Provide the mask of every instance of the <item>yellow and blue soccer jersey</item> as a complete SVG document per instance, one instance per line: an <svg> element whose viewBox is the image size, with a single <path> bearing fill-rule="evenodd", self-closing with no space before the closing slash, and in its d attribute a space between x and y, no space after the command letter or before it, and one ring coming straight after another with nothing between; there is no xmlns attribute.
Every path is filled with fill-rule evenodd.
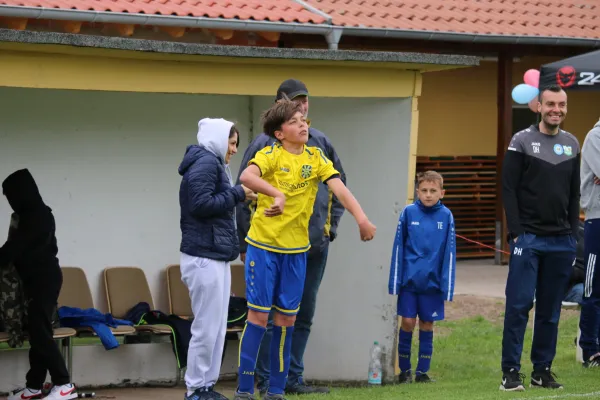
<svg viewBox="0 0 600 400"><path fill-rule="evenodd" d="M287 152L280 143L276 143L256 153L255 157L247 165L255 164L261 171L261 177L284 194L286 198L283 214L271 218L264 215L264 211L273 205L273 198L262 194L258 195L257 207L252 219L251 226L246 239L249 244L265 250L281 253L300 253L309 250L310 246L308 227L318 189L319 182L324 182L339 175L333 164L318 147L311 147L305 146L302 154L297 155Z"/></svg>

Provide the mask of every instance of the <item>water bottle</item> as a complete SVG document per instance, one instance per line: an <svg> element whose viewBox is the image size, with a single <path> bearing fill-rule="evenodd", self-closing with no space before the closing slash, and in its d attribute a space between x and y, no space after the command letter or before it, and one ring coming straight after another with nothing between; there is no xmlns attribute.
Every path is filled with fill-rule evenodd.
<svg viewBox="0 0 600 400"><path fill-rule="evenodd" d="M382 381L382 376L381 353L381 348L379 345L378 341L375 341L370 353L369 372L368 385L381 385Z"/></svg>

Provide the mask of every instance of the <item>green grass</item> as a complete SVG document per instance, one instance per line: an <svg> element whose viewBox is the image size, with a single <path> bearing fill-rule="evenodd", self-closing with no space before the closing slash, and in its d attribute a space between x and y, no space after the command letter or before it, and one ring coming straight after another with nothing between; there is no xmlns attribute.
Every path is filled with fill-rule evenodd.
<svg viewBox="0 0 600 400"><path fill-rule="evenodd" d="M577 334L578 314L573 313L561 319L557 352L553 368L560 382L565 386L565 390L555 391L529 387L529 380L532 367L530 361L531 329L527 330L522 361L522 371L526 376L526 392L510 393L499 391L501 376L500 368L502 329L501 323L494 325L481 317L453 322L443 322L438 324L448 333L434 338L434 351L430 376L437 381L431 384L389 385L375 388L334 389L328 399L335 400L371 399L375 400L400 399L404 400L413 399L425 400L432 399L456 400L542 398L567 398L575 394L598 392L594 395L582 398L600 398L600 370L586 370L576 361L574 340ZM416 365L417 341L413 345L413 367ZM320 396L303 396L302 399L324 399Z"/></svg>
<svg viewBox="0 0 600 400"><path fill-rule="evenodd" d="M526 391L518 393L507 393L499 391L501 376L500 367L502 328L502 323L493 324L480 316L469 319L450 322L446 321L436 324L444 334L434 335L434 352L430 376L437 381L431 384L387 385L377 388L333 388L331 394L325 397L329 400L412 400L453 400L506 399L547 398L566 399L573 395L597 392L594 396L576 398L591 399L600 399L600 369L585 370L575 359L575 350L574 339L577 333L578 313L565 313L561 320L557 352L553 368L565 389L558 391L529 388L530 362L531 329L527 330L522 361L522 372L526 374ZM76 338L73 345L100 345L98 338ZM290 400L325 400L322 395L297 397L287 396ZM418 334L414 334L415 340L413 344L413 366L416 366L418 347Z"/></svg>

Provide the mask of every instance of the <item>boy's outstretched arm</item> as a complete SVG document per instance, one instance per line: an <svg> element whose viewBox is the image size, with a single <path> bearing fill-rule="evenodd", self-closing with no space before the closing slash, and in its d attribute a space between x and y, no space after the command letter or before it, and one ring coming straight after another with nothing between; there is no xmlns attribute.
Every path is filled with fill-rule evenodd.
<svg viewBox="0 0 600 400"><path fill-rule="evenodd" d="M353 215L359 227L361 240L366 241L372 240L375 236L376 228L368 219L358 202L349 190L344 184L340 178L333 178L326 181L334 194L345 208Z"/></svg>
<svg viewBox="0 0 600 400"><path fill-rule="evenodd" d="M240 177L242 184L254 191L274 198L274 203L270 208L265 210L265 215L270 217L282 214L285 204L285 195L280 191L261 178L261 170L257 165L251 164L244 171Z"/></svg>
<svg viewBox="0 0 600 400"><path fill-rule="evenodd" d="M451 213L448 222L446 244L442 268L442 275L441 279L442 291L447 301L452 301L454 292L456 263L456 239L453 215Z"/></svg>

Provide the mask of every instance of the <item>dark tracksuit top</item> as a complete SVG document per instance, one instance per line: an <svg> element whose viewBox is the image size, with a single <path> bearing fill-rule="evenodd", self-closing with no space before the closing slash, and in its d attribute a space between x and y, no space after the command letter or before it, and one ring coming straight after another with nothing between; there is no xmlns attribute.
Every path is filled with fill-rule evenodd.
<svg viewBox="0 0 600 400"><path fill-rule="evenodd" d="M570 234L575 233L579 222L580 174L580 149L578 141L573 135L563 130L553 137L540 132L537 125L533 125L528 128L515 134L512 139L505 157L502 176L503 182L503 199L509 234L513 239L526 232L541 236Z"/></svg>
<svg viewBox="0 0 600 400"><path fill-rule="evenodd" d="M535 336L531 350L531 360L536 371L541 371L551 366L555 356L561 303L571 275L573 262L576 256L576 234L579 223L579 170L580 150L578 140L568 132L561 130L555 135L546 135L539 131L537 125L514 134L505 156L502 175L503 187L503 200L508 225L511 253L506 290L506 307L502 348L502 371L519 370L524 337L528 317L535 297L536 305Z"/></svg>

